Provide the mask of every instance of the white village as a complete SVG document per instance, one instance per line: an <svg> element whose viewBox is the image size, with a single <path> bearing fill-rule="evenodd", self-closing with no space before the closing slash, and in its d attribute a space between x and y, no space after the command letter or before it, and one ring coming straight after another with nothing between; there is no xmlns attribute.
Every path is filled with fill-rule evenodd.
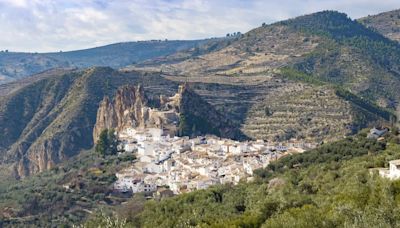
<svg viewBox="0 0 400 228"><path fill-rule="evenodd" d="M254 170L265 167L272 161L289 154L300 153L316 146L312 144L295 141L273 144L262 141L250 141L240 142L209 135L195 138L171 136L164 134L163 129L153 128L135 129L129 128L117 134L120 142L119 147L127 153L134 153L138 159L132 165L116 174L117 178L113 188L118 191L135 193L142 192L152 192L160 188L166 188L176 194L202 189L217 184L236 184L242 181L248 181L252 179Z"/></svg>

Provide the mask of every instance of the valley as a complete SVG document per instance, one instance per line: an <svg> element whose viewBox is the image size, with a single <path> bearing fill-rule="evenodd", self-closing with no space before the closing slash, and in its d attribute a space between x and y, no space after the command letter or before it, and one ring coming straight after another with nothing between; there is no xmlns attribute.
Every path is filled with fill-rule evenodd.
<svg viewBox="0 0 400 228"><path fill-rule="evenodd" d="M400 74L399 14L397 10L355 20L338 11L322 11L260 26L245 33L235 33L226 37L191 40L158 40L118 43L89 49L55 53L0 53L0 227L48 226L50 220L53 227L80 225L93 228L111 221L115 227L372 227L382 223L384 227L396 227L398 223L399 180L384 179L370 171L388 167L390 161L400 158L400 140L398 126ZM383 133L372 137L367 131Z"/></svg>

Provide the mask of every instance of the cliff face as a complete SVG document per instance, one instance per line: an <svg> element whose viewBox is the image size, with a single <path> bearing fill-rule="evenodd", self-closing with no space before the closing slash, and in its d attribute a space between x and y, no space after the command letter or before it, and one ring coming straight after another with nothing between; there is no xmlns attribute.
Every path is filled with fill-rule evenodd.
<svg viewBox="0 0 400 228"><path fill-rule="evenodd" d="M179 130L178 134L192 136L208 134L213 134L225 138L240 139L244 139L247 137L223 115L219 112L210 104L193 91L187 84L179 86L178 96L179 98L177 103L180 114Z"/></svg>
<svg viewBox="0 0 400 228"><path fill-rule="evenodd" d="M118 89L115 96L115 99L111 101L107 95L101 102L97 114L96 125L95 123L93 134L93 138L96 143L98 137L103 129L109 129L113 128L119 131L127 127L145 127L150 117L149 113L149 109L147 106L147 98L145 97L143 87L139 85L138 87L130 86L124 86Z"/></svg>
<svg viewBox="0 0 400 228"><path fill-rule="evenodd" d="M222 114L215 110L213 106L204 100L186 85L180 85L177 93L173 97L168 97L161 95L159 102L152 102L158 104L150 107L148 100L145 95L142 87L126 86L121 87L117 92L114 99L112 101L106 96L100 104L97 114L97 118L93 133L94 142L96 142L102 130L107 129L115 129L118 133L127 128L142 128L149 127L162 128L172 135L184 135L193 136L207 134L213 134L223 137L240 139L244 138L243 134L228 121Z"/></svg>

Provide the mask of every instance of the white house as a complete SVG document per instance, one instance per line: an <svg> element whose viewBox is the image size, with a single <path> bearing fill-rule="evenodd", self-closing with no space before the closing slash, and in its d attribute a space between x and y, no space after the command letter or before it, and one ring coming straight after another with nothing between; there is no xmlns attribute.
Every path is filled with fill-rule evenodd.
<svg viewBox="0 0 400 228"><path fill-rule="evenodd" d="M393 180L398 179L400 178L400 159L398 160L393 160L389 162L389 169L379 169L379 174L383 177L388 178Z"/></svg>
<svg viewBox="0 0 400 228"><path fill-rule="evenodd" d="M163 130L159 128L149 128L148 131L153 139L153 141L161 141L161 139L163 135Z"/></svg>
<svg viewBox="0 0 400 228"><path fill-rule="evenodd" d="M138 147L138 155L141 156L149 155L151 156L155 156L155 151L154 144L150 142L145 141L141 143L140 144Z"/></svg>
<svg viewBox="0 0 400 228"><path fill-rule="evenodd" d="M244 171L249 175L253 175L253 169L251 165L249 163L245 162L243 164Z"/></svg>
<svg viewBox="0 0 400 228"><path fill-rule="evenodd" d="M131 191L131 190L133 186L133 177L122 177L124 178L119 178L114 184L114 189L118 191L125 192Z"/></svg>
<svg viewBox="0 0 400 228"><path fill-rule="evenodd" d="M137 145L132 143L126 143L128 144L124 144L124 151L129 152L135 152L133 151L137 150Z"/></svg>
<svg viewBox="0 0 400 228"><path fill-rule="evenodd" d="M388 132L388 128L379 129L377 128L372 128L370 131L370 132L367 137L367 138L376 139L382 136L386 133Z"/></svg>
<svg viewBox="0 0 400 228"><path fill-rule="evenodd" d="M149 173L160 173L164 171L164 168L162 164L160 165L154 164L156 163L151 163L147 164L147 165L143 167L144 172Z"/></svg>
<svg viewBox="0 0 400 228"><path fill-rule="evenodd" d="M223 152L224 151L225 153L240 154L248 151L248 147L247 143L238 143L232 144L226 143L221 146Z"/></svg>

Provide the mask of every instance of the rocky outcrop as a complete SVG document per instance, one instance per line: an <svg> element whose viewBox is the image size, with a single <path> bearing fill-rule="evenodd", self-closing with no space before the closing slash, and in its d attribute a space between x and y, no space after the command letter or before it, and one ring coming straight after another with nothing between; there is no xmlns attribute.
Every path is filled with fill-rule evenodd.
<svg viewBox="0 0 400 228"><path fill-rule="evenodd" d="M154 127L161 128L167 120L166 118L162 118L161 112L154 108L148 106L148 100L145 95L143 87L141 85L137 86L124 86L118 89L114 99L110 101L109 97L104 97L99 106L96 122L93 132L93 136L94 142L96 142L102 130L107 129L114 129L118 132L126 128L135 128Z"/></svg>
<svg viewBox="0 0 400 228"><path fill-rule="evenodd" d="M143 87L125 86L121 87L117 92L114 99L112 101L106 96L100 104L97 114L97 120L94 128L93 135L94 142L96 142L102 130L107 129L115 129L118 133L128 128L146 128L151 127L163 129L171 135L184 135L193 136L207 134L212 134L223 137L239 139L244 138L243 134L229 121L210 104L203 99L186 85L179 86L178 93L171 97L167 97L161 94L159 101L155 102L149 102L144 93Z"/></svg>

